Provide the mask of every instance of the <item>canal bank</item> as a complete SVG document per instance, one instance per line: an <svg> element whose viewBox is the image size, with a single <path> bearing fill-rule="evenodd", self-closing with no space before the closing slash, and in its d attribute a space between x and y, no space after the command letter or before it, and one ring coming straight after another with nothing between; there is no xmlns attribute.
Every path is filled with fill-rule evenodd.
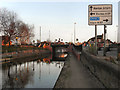
<svg viewBox="0 0 120 90"><path fill-rule="evenodd" d="M80 60L77 60L77 59L71 52L68 57L67 57L65 62L64 65L64 66L60 74L58 79L57 80L55 85L54 88L104 88L104 87L90 72L90 71L83 66Z"/></svg>
<svg viewBox="0 0 120 90"><path fill-rule="evenodd" d="M6 58L2 58L0 61L1 64L9 63L9 62L13 63L17 62L17 63L25 61L30 61L41 58L42 57L44 57L49 55L52 53L48 50L26 50L19 52L15 52L9 53L3 56Z"/></svg>

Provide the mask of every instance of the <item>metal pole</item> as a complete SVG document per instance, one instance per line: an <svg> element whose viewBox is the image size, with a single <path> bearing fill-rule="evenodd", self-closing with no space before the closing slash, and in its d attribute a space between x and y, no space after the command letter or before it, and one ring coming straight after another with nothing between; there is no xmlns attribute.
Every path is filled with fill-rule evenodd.
<svg viewBox="0 0 120 90"><path fill-rule="evenodd" d="M73 36L72 35L74 34L71 34L71 43L73 41L72 38Z"/></svg>
<svg viewBox="0 0 120 90"><path fill-rule="evenodd" d="M118 59L120 62L120 17L118 17ZM120 16L120 0L118 3L118 13L119 11L118 16Z"/></svg>
<svg viewBox="0 0 120 90"><path fill-rule="evenodd" d="M50 40L50 29L49 31L49 42Z"/></svg>
<svg viewBox="0 0 120 90"><path fill-rule="evenodd" d="M74 45L75 43L75 37L76 39L75 34L75 24L77 23L74 23Z"/></svg>
<svg viewBox="0 0 120 90"><path fill-rule="evenodd" d="M41 41L41 25L40 27L40 43Z"/></svg>
<svg viewBox="0 0 120 90"><path fill-rule="evenodd" d="M117 28L117 43L119 43L119 32L118 25L116 26Z"/></svg>
<svg viewBox="0 0 120 90"><path fill-rule="evenodd" d="M103 56L106 56L106 25L104 25L104 47Z"/></svg>
<svg viewBox="0 0 120 90"><path fill-rule="evenodd" d="M18 49L17 51L18 45L17 46L18 42L18 40L17 42L18 38L17 36L16 38L16 54L18 54Z"/></svg>
<svg viewBox="0 0 120 90"><path fill-rule="evenodd" d="M96 53L95 52L96 56L98 52L97 51L97 25L95 25L95 47L96 51L95 49Z"/></svg>

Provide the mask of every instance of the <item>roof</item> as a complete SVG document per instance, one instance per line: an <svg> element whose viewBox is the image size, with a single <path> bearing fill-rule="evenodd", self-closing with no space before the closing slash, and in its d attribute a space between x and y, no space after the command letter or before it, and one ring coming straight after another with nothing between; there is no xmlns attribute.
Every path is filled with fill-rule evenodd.
<svg viewBox="0 0 120 90"><path fill-rule="evenodd" d="M109 39L105 40L111 43L114 43Z"/></svg>
<svg viewBox="0 0 120 90"><path fill-rule="evenodd" d="M103 34L101 35L97 35L97 39L103 39ZM94 41L95 39L95 37L93 37L88 40L89 41L90 40Z"/></svg>
<svg viewBox="0 0 120 90"><path fill-rule="evenodd" d="M97 39L102 39L103 35L97 35ZM93 37L90 39L95 39L95 37Z"/></svg>

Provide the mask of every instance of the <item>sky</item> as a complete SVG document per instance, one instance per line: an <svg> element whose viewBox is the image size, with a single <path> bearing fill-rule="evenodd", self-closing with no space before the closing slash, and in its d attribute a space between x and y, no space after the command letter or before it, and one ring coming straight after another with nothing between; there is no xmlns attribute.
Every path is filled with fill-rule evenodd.
<svg viewBox="0 0 120 90"><path fill-rule="evenodd" d="M107 0L107 2L100 0L98 0L102 2L100 2L93 0L91 1L93 2L89 2L89 0L84 1L82 0L81 1L79 0L71 1L73 0L67 0L63 1L53 0L50 1L46 0L44 2L41 0L38 1L38 0L33 1L33 0L26 1L22 0L23 1L11 0L12 1L5 0L1 0L0 4L0 8L6 8L11 11L13 11L17 13L19 18L26 23L32 25L34 24L35 28L34 29L35 36L34 40L40 39L40 25L41 27L41 40L44 41L48 39L49 37L49 30L50 32L50 39L51 41L55 41L55 39L62 38L64 42L69 41L73 41L74 39L74 24L76 21L75 30L76 34L76 38L78 38L79 42L87 41L90 38L95 36L95 26L89 26L88 23L88 5L93 4L112 4L113 6L113 24L107 26L107 38L112 40L113 41L117 41L117 34L118 26L117 28L118 22L118 4L117 0L111 1ZM100 35L104 32L104 28L102 24L101 26L97 26L97 34Z"/></svg>
<svg viewBox="0 0 120 90"><path fill-rule="evenodd" d="M118 9L119 7L118 12L118 17L119 15L118 20L118 40L117 40L120 44L120 2L119 0Z"/></svg>

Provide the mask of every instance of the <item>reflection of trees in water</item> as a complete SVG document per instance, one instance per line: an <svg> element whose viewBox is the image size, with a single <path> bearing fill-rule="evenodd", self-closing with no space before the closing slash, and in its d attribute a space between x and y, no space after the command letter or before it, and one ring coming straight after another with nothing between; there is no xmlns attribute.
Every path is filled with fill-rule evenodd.
<svg viewBox="0 0 120 90"><path fill-rule="evenodd" d="M50 72L53 72L53 68L58 68L55 70L61 69L63 67L64 63L65 62L53 61L50 63L43 62L42 58L40 61L40 59L37 61L25 62L21 64L13 65L7 65L1 69L3 69L3 74L4 76L2 85L3 83L3 88L22 88L26 87L26 85L30 83L34 83L33 78L34 71L36 73L37 71L39 75L38 76L40 77L36 77L40 79L45 77L40 73L43 73L43 70L49 70L48 75L53 74ZM47 65L48 69L43 69L42 67L44 66ZM38 67L35 66L37 65Z"/></svg>
<svg viewBox="0 0 120 90"><path fill-rule="evenodd" d="M4 82L2 86L4 88L24 88L24 87L29 81L33 81L32 78L33 74L34 74L32 70L29 69L29 65L27 64L26 66L24 63L25 67L21 67L21 66L20 64L18 68L17 64L14 68L16 69L14 72L10 66L8 66L8 69L6 74L8 75L7 78L4 78Z"/></svg>

